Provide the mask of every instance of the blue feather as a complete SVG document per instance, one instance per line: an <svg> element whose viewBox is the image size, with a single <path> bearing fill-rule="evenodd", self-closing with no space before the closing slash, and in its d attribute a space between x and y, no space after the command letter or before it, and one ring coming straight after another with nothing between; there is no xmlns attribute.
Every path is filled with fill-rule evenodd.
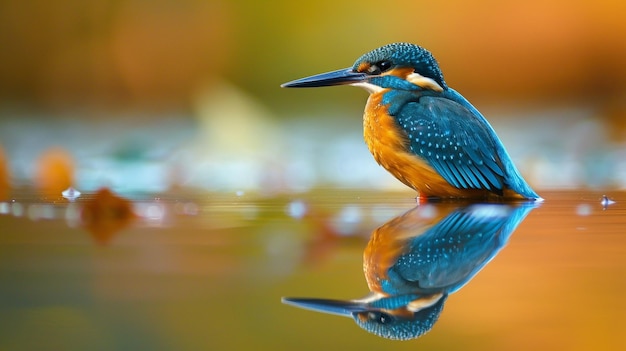
<svg viewBox="0 0 626 351"><path fill-rule="evenodd" d="M437 171L448 183L457 188L474 189L484 189L501 195L507 183L506 164L512 164L507 154L499 152L504 149L494 132L475 108L468 103L459 100L460 96L426 90L391 90L383 95L382 101L388 108L388 113L396 119L399 127L407 136L410 142L409 151L423 159Z"/></svg>

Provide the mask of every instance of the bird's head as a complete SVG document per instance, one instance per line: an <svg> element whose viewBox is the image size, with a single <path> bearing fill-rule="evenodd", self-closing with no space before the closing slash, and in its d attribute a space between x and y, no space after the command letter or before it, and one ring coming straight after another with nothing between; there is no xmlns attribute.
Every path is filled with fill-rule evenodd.
<svg viewBox="0 0 626 351"><path fill-rule="evenodd" d="M283 303L319 312L350 317L362 328L371 333L384 338L398 340L407 340L417 338L431 330L442 311L447 294L436 294L428 297L413 300L414 296L398 296L383 298L373 295L379 299L343 300L308 298L283 298Z"/></svg>
<svg viewBox="0 0 626 351"><path fill-rule="evenodd" d="M350 85L362 87L372 94L387 89L412 90L425 89L440 91L448 89L437 62L429 51L419 46L408 43L394 43L380 47L365 54L358 58L352 67L335 71L320 74L300 79L283 84L282 87L317 87L339 85Z"/></svg>

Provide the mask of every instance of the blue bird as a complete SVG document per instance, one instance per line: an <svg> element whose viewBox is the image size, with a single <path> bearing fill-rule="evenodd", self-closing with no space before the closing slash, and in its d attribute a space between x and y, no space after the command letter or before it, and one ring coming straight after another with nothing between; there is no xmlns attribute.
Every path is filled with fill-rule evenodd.
<svg viewBox="0 0 626 351"><path fill-rule="evenodd" d="M370 293L362 299L350 300L340 300L313 298L283 298L284 303L315 311L352 317L361 328L384 338L403 340L416 338L431 330L441 313L448 296L461 288L475 276L506 244L511 234L535 206L531 202L516 206L501 204L473 204L462 207L452 204L429 204L418 207L388 222L374 231L364 252L363 264L365 276Z"/></svg>
<svg viewBox="0 0 626 351"><path fill-rule="evenodd" d="M541 199L522 177L493 129L481 113L460 94L447 85L437 62L430 52L419 46L407 43L395 43L380 47L363 55L349 68L316 75L285 83L281 87L316 87L340 85L350 85L362 87L370 94L366 105L363 119L364 137L370 151L378 163L403 183L417 191L420 198L433 198L528 199L537 200Z"/></svg>

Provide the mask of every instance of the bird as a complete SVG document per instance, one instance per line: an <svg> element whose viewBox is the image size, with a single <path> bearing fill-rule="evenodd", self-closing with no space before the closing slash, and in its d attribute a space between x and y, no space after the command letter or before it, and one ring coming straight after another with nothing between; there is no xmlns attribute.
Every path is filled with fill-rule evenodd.
<svg viewBox="0 0 626 351"><path fill-rule="evenodd" d="M349 85L364 88L369 94L363 117L364 139L376 162L407 186L417 191L419 200L454 198L497 200L517 199L528 200L543 200L523 178L494 130L482 114L462 95L447 85L438 63L431 52L420 46L409 43L392 43L373 50L358 58L351 67L311 76L284 83L280 87L297 88Z"/></svg>
<svg viewBox="0 0 626 351"><path fill-rule="evenodd" d="M517 227L539 203L529 202L518 204L490 203L464 203L448 202L415 207L404 214L394 218L373 231L363 255L363 270L370 293L361 299L347 300L316 298L284 297L282 303L319 312L351 317L362 328L371 333L384 338L396 340L407 340L419 337L430 331L438 319L449 296L464 286L499 253Z"/></svg>

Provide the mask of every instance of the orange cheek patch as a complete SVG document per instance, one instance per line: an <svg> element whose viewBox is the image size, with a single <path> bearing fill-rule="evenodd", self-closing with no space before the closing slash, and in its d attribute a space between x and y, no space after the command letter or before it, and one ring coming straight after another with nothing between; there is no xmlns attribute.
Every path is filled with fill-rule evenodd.
<svg viewBox="0 0 626 351"><path fill-rule="evenodd" d="M370 64L366 62L362 62L357 68L357 71L360 72L367 72L371 65Z"/></svg>

